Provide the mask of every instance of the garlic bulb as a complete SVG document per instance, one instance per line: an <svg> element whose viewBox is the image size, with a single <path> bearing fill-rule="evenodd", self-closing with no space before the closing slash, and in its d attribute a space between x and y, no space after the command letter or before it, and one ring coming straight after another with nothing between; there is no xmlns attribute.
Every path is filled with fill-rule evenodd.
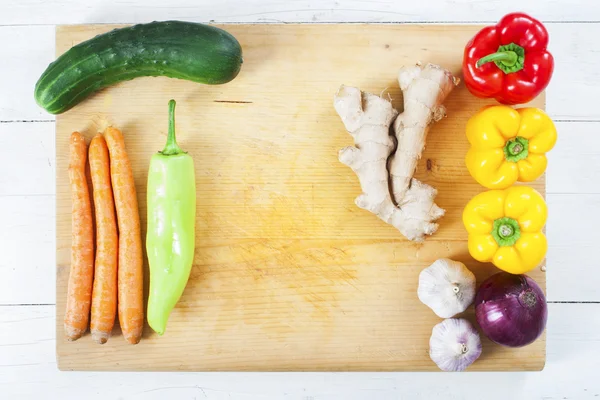
<svg viewBox="0 0 600 400"><path fill-rule="evenodd" d="M478 333L469 321L462 319L446 319L433 328L430 340L430 357L442 371L463 371L477 359L481 354L482 350L481 341Z"/></svg>
<svg viewBox="0 0 600 400"><path fill-rule="evenodd" d="M475 295L475 276L465 265L459 262L448 259L439 259L430 266L421 271L419 278L419 284L417 293L419 300L432 309L440 318L450 318L464 311L473 302Z"/></svg>

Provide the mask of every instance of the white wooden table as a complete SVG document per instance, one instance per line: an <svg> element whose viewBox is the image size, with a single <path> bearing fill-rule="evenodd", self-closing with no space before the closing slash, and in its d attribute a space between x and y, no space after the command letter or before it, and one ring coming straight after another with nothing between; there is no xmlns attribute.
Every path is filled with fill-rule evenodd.
<svg viewBox="0 0 600 400"><path fill-rule="evenodd" d="M0 0L0 201L0 399L53 399L204 399L435 399L600 399L600 266L598 248L600 217L600 110L597 93L600 83L600 3L596 0L439 0L417 1L385 0L150 0L137 2L129 0ZM529 12L544 21L549 29L557 68L547 94L547 109L559 128L559 142L550 155L547 182L547 199L551 213L547 227L550 245L547 267L549 318L547 330L547 365L542 373L304 373L63 373L56 370L54 350L55 254L54 120L33 102L33 88L37 77L54 58L54 27L58 24L147 22L153 20L180 19L204 22L351 22L492 23L506 13L518 10Z"/></svg>

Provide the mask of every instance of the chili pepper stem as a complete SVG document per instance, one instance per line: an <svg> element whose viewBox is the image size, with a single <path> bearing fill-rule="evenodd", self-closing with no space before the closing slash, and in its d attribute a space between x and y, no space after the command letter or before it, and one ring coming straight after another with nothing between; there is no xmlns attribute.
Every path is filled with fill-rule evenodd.
<svg viewBox="0 0 600 400"><path fill-rule="evenodd" d="M167 156L174 155L184 153L182 149L178 145L176 141L175 126L175 109L176 103L173 99L169 101L169 112L168 135L166 144L164 148L160 153Z"/></svg>

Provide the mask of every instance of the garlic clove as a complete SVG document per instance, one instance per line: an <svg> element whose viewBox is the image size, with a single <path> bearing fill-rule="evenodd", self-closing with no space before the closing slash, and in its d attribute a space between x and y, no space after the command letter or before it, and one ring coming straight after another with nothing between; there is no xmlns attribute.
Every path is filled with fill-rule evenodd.
<svg viewBox="0 0 600 400"><path fill-rule="evenodd" d="M462 263L448 259L439 259L430 266L421 271L419 278L419 283L417 292L419 300L432 309L440 318L450 318L465 311L469 305L473 302L476 291L475 284L476 282L474 274Z"/></svg>
<svg viewBox="0 0 600 400"><path fill-rule="evenodd" d="M433 328L430 340L430 357L441 370L451 372L464 370L476 360L481 355L482 347L479 334L470 322L464 319L446 319Z"/></svg>

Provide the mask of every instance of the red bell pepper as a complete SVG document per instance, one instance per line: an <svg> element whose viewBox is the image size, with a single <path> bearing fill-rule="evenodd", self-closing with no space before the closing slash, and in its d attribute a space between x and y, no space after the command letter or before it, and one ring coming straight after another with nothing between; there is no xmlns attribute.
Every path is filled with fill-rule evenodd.
<svg viewBox="0 0 600 400"><path fill-rule="evenodd" d="M464 51L463 74L465 84L472 94L481 98L488 98L493 97L502 104L520 104L529 102L541 93L547 86L553 73L554 63L552 55L546 50L548 43L548 34L546 28L537 20L523 13L512 13L503 17L497 25L484 28L477 33L467 44Z"/></svg>

